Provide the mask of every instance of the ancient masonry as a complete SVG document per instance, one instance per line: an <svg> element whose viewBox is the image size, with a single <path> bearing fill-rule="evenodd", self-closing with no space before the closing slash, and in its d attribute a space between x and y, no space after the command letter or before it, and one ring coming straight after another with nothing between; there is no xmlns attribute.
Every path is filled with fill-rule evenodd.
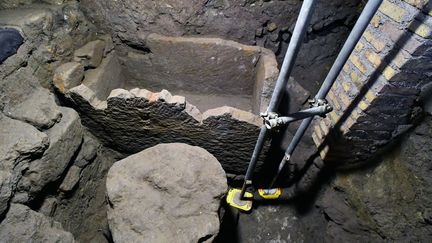
<svg viewBox="0 0 432 243"><path fill-rule="evenodd" d="M355 165L362 161L370 159L394 138L411 127L416 111L416 102L423 86L430 81L430 69L432 65L432 4L424 0L417 1L413 0L385 0L372 20L338 78L327 97L335 109L326 118L315 122L313 137L314 141L319 148L321 157L330 164L337 165Z"/></svg>

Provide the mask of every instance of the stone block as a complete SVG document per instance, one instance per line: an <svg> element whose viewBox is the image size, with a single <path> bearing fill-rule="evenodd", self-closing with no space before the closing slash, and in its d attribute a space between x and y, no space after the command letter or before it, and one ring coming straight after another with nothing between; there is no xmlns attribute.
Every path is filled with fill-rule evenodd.
<svg viewBox="0 0 432 243"><path fill-rule="evenodd" d="M103 57L106 57L110 52L114 50L115 47L111 36L109 35L104 35L97 37L101 40L104 41L105 45L103 53Z"/></svg>
<svg viewBox="0 0 432 243"><path fill-rule="evenodd" d="M61 192L69 192L73 190L74 188L78 183L80 179L80 176L82 168L74 165L69 168L69 169L59 188Z"/></svg>
<svg viewBox="0 0 432 243"><path fill-rule="evenodd" d="M95 69L87 70L85 73L85 77L83 83L94 92L97 98L101 100L105 100L108 96L112 90L123 86L123 80L121 74L121 67L115 52L110 52L107 57L103 59L99 67Z"/></svg>
<svg viewBox="0 0 432 243"><path fill-rule="evenodd" d="M44 130L52 127L61 117L61 113L56 104L54 99L54 95L44 88L36 87L25 99L22 97L16 97L16 101L12 100L6 105L3 112L8 116L12 118L20 120L28 123L34 126L40 130Z"/></svg>
<svg viewBox="0 0 432 243"><path fill-rule="evenodd" d="M94 68L98 67L102 60L103 55L104 53L105 45L104 41L100 40L96 40L88 43L74 52L74 61L79 62L85 67Z"/></svg>
<svg viewBox="0 0 432 243"><path fill-rule="evenodd" d="M47 134L50 140L50 145L45 151L42 157L33 161L30 164L28 169L20 182L20 187L21 189L29 192L30 197L40 192L46 185L59 179L67 167L71 162L71 160L82 141L82 128L78 114L72 109L64 107L60 107L63 116L60 122L47 131Z"/></svg>
<svg viewBox="0 0 432 243"><path fill-rule="evenodd" d="M80 63L76 62L70 62L63 64L56 69L54 73L53 82L54 86L62 93L65 93L65 91L76 86L80 85L82 80L84 76L84 68Z"/></svg>
<svg viewBox="0 0 432 243"><path fill-rule="evenodd" d="M84 136L83 138L83 142L81 145L80 150L78 154L75 159L74 164L75 165L81 168L83 168L93 161L95 159L99 145L97 141L89 136Z"/></svg>

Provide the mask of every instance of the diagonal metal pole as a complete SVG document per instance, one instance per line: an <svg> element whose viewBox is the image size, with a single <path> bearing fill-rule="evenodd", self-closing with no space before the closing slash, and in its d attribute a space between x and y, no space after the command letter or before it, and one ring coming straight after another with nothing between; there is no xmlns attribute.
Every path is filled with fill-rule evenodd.
<svg viewBox="0 0 432 243"><path fill-rule="evenodd" d="M370 21L378 9L382 2L382 0L369 0L358 19L342 48L329 72L315 97L316 100L325 98L346 62L368 25ZM285 165L290 159L294 151L314 117L310 117L303 120L286 150L285 155L279 166L277 173L272 182L269 188L273 187Z"/></svg>
<svg viewBox="0 0 432 243"><path fill-rule="evenodd" d="M286 84L295 62L298 53L311 19L316 1L318 0L304 0L289 45L277 80L267 112L272 112L276 111L281 99ZM252 176L260 153L264 145L267 132L267 128L264 124L260 130L260 132L246 173L240 196L243 200L247 186L252 184Z"/></svg>

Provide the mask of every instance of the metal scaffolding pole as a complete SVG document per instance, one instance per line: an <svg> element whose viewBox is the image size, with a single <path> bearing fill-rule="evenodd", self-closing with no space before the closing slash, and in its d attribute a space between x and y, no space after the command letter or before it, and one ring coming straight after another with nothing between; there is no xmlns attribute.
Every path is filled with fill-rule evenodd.
<svg viewBox="0 0 432 243"><path fill-rule="evenodd" d="M277 108L280 102L285 87L294 64L305 34L310 22L316 0L305 0L302 5L293 33L277 80L267 112L274 112ZM260 130L260 132L246 173L245 178L239 198L243 199L246 191L247 186L252 184L252 176L260 153L264 145L267 132L267 128L264 124Z"/></svg>
<svg viewBox="0 0 432 243"><path fill-rule="evenodd" d="M342 48L318 92L315 97L316 100L323 99L326 97L332 86L346 62L368 25L374 15L382 2L382 0L369 0L358 19ZM285 152L285 155L280 164L276 175L272 181L270 188L273 187L285 165L290 159L294 151L313 119L313 117L309 117L304 119L299 127Z"/></svg>

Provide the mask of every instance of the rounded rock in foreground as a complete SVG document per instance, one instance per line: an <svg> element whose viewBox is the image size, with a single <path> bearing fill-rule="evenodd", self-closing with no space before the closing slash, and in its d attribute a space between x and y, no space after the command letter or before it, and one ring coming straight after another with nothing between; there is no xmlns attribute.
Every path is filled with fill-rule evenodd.
<svg viewBox="0 0 432 243"><path fill-rule="evenodd" d="M115 242L194 242L211 241L218 233L220 224L218 214L221 199L227 190L227 185L225 173L217 159L203 148L178 143L160 144L130 156L114 164L108 173L106 185L109 202L108 215L109 225Z"/></svg>

